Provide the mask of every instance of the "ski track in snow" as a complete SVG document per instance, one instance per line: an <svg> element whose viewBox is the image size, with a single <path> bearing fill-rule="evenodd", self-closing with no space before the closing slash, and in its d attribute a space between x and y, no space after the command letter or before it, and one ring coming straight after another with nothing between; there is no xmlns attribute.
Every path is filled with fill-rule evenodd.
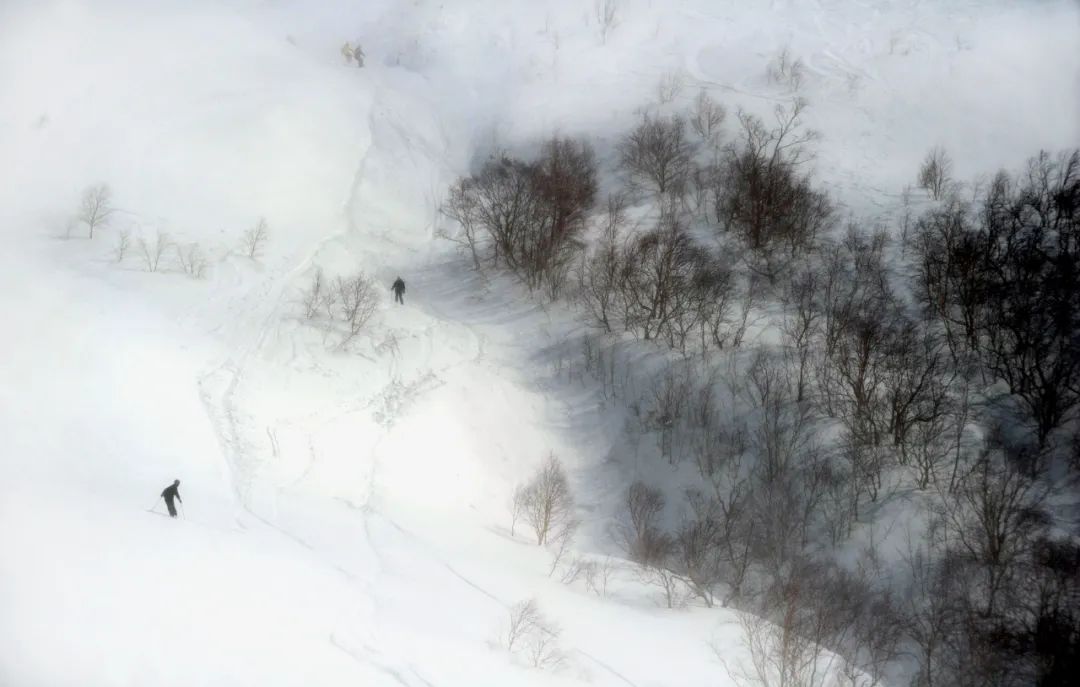
<svg viewBox="0 0 1080 687"><path fill-rule="evenodd" d="M240 507L255 520L308 551L317 551L316 547L300 536L258 512L248 500L248 493L258 475L261 463L243 437L238 396L245 382L245 366L257 357L286 314L286 293L296 277L311 267L325 247L348 236L361 234L354 218L363 215L365 172L369 156L376 146L370 141L357 166L344 207L343 229L325 237L292 266L269 280L274 296L257 332L250 342L237 346L222 363L214 367L199 379L199 386L209 419L218 437L224 462ZM437 379L439 375L460 366L476 363L484 356L483 338L471 325L432 315L430 308L424 308L428 322L418 334L425 347L416 369L426 369ZM387 563L371 527L373 517L380 517L401 533L414 538L389 517L378 510L378 486L382 460L380 448L390 427L381 425L379 433L373 440L368 451L367 497L361 506L348 505L361 518L365 542L377 565L373 580L363 580L367 595L378 606L376 588L378 579L386 573ZM448 327L461 329L470 336L469 354L456 361L431 369L432 352L437 331ZM373 665L400 684L410 687L418 683L407 679L402 671L374 658L372 647L366 645L363 657L344 646L332 635L330 641L337 648L358 662ZM503 606L509 606L458 571L447 561L438 558L437 562L466 585ZM389 390L399 381L401 357L400 350L392 350ZM293 484L300 484L320 458L309 440L310 459L307 467ZM368 116L370 130L376 131L379 94L376 90ZM342 565L333 565L334 569L354 583L362 580ZM273 456L277 453L276 430L267 424L265 431L270 440ZM395 123L391 123L404 139L408 135ZM433 684L417 675L421 685ZM435 226L433 216L428 226ZM418 539L421 552L425 547Z"/></svg>

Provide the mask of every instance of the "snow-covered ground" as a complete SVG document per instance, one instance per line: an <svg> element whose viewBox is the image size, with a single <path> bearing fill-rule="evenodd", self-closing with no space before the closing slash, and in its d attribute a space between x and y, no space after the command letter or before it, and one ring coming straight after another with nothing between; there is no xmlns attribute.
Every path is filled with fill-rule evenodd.
<svg viewBox="0 0 1080 687"><path fill-rule="evenodd" d="M483 281L436 235L443 189L493 146L521 146L555 130L614 140L667 81L685 101L704 88L724 104L763 112L792 93L766 78L767 66L785 46L807 66L800 91L810 100L809 122L824 134L815 164L838 197L856 214L890 213L927 147L944 142L959 162L958 177L1017 164L1032 153L1080 143L1080 27L1075 3L804 1L621 2L617 24L602 41L592 2L257 2L7 1L0 9L0 312L0 685L722 685L730 682L714 650L736 663L742 650L730 611L660 608L656 593L618 562L606 597L548 577L552 556L509 528L513 488L553 451L570 467L584 525L578 553L598 558L615 552L604 534L619 491L634 477L632 466L610 458L622 421L588 383L558 383L545 351L575 326L568 313L532 303L506 280ZM386 289L398 274L409 284L404 307L386 297L362 340L337 351L332 335L300 320L300 295L318 267L332 276L364 271ZM561 629L562 667L541 671L499 645L510 606L531 596ZM161 233L183 247L196 242L210 261L204 279L186 277L170 250L157 273L145 270L136 242ZM119 210L91 241L71 220L83 187L108 182ZM180 478L186 517L174 521L146 509L173 478ZM242 254L242 234L263 215L271 235L259 259ZM338 49L345 40L362 41L368 66L346 66ZM123 230L134 244L119 262L114 249Z"/></svg>

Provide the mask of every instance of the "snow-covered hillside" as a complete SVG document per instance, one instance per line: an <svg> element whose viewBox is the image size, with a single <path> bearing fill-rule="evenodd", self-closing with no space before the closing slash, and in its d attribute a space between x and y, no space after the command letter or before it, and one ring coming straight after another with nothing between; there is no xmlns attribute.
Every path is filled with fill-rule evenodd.
<svg viewBox="0 0 1080 687"><path fill-rule="evenodd" d="M791 94L765 77L769 63L785 47L804 60L809 122L824 135L815 164L847 209L861 215L891 212L928 146L945 141L971 175L1079 141L1077 8L1067 1L1034 3L825 1L672 3L626 0L604 38L592 2L453 2L18 0L0 5L0 311L0 685L733 685L718 656L737 665L743 650L731 610L662 608L606 536L617 495L636 475L614 455L623 412L602 404L590 381L561 379L551 347L581 325L559 307L541 307L506 278L483 279L437 234L444 189L479 156L560 130L614 140L665 80L683 100L704 88L728 106L763 111ZM551 554L511 527L512 492L552 452L567 464L584 526L575 553L613 571L605 594L549 576ZM320 268L329 278L364 272L386 293L365 333L343 348L336 333L302 320L303 291ZM502 642L510 607L530 597L560 629L561 666L541 670ZM117 210L91 240L74 218L83 188L107 182ZM185 517L175 520L148 510L162 489L179 477ZM256 258L247 256L242 237L263 216L270 237ZM179 261L195 244L207 263L200 279L186 274ZM363 44L367 66L346 65L339 50L346 39ZM172 243L155 271L141 253L167 236ZM407 282L404 306L393 304L388 288L397 275Z"/></svg>

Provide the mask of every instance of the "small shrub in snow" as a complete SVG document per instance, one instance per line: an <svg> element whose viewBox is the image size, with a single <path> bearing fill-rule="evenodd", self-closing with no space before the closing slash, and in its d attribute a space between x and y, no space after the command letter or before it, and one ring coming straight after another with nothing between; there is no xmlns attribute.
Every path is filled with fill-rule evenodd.
<svg viewBox="0 0 1080 687"><path fill-rule="evenodd" d="M268 226L265 218L260 218L256 224L245 232L243 240L243 244L245 253L249 258L254 259L260 256L262 249L269 237Z"/></svg>
<svg viewBox="0 0 1080 687"><path fill-rule="evenodd" d="M130 242L131 236L130 230L124 229L118 233L114 250L115 259L117 263L121 263L129 250L131 241Z"/></svg>
<svg viewBox="0 0 1080 687"><path fill-rule="evenodd" d="M316 272L309 287L304 293L301 301L304 311L304 318L309 321L315 319L321 312L329 316L332 308L332 303L327 302L333 299L321 267Z"/></svg>
<svg viewBox="0 0 1080 687"><path fill-rule="evenodd" d="M535 600L530 599L518 603L510 608L508 622L502 636L502 644L510 653L522 653L534 667L541 668L555 667L565 659L558 645L560 631L558 627L542 615Z"/></svg>
<svg viewBox="0 0 1080 687"><path fill-rule="evenodd" d="M678 97L681 92L685 82L684 74L678 70L674 70L666 73L662 76L657 86L657 93L658 99L661 104L667 104L672 102Z"/></svg>
<svg viewBox="0 0 1080 687"><path fill-rule="evenodd" d="M559 627L552 625L546 625L537 629L525 638L524 652L533 668L550 669L558 667L565 661L565 657L558 643L560 632Z"/></svg>
<svg viewBox="0 0 1080 687"><path fill-rule="evenodd" d="M805 72L805 68L801 59L793 57L789 48L785 47L776 55L767 68L767 74L770 81L783 85L792 91L798 91L802 84Z"/></svg>
<svg viewBox="0 0 1080 687"><path fill-rule="evenodd" d="M157 272L159 268L162 257L170 246L172 246L172 242L167 233L157 230L154 241L149 241L144 237L139 237L138 244L141 253L146 271L151 272Z"/></svg>
<svg viewBox="0 0 1080 687"><path fill-rule="evenodd" d="M610 558L605 558L601 561L593 561L584 571L585 582L586 588L601 597L607 597L611 581L615 574L616 570L614 563Z"/></svg>
<svg viewBox="0 0 1080 687"><path fill-rule="evenodd" d="M508 623L503 636L503 645L511 652L520 646L521 641L524 637L540 620L541 616L535 599L518 602L510 609Z"/></svg>
<svg viewBox="0 0 1080 687"><path fill-rule="evenodd" d="M362 274L357 274L351 277L338 277L332 281L326 277L320 267L313 275L311 283L301 296L302 317L309 322L319 321L330 330L342 334L337 348L344 348L362 332L377 310L380 301L378 288L370 278Z"/></svg>
<svg viewBox="0 0 1080 687"><path fill-rule="evenodd" d="M197 243L191 243L184 245L176 245L177 258L179 263L185 274L194 279L199 279L204 278L208 263L207 260L200 247Z"/></svg>
<svg viewBox="0 0 1080 687"><path fill-rule="evenodd" d="M89 238L93 238L95 229L105 225L115 210L111 203L111 190L107 184L97 184L84 190L80 203L77 219L87 226Z"/></svg>
<svg viewBox="0 0 1080 687"><path fill-rule="evenodd" d="M607 38L613 29L618 25L619 19L619 0L594 0L594 12L599 28L600 35L602 43L606 43Z"/></svg>
<svg viewBox="0 0 1080 687"><path fill-rule="evenodd" d="M642 582L659 588L662 593L662 599L665 607L669 609L684 608L687 599L686 588L681 576L670 567L667 558L669 552L665 554L664 560L640 568L639 575ZM670 544L672 539L665 536L664 540Z"/></svg>
<svg viewBox="0 0 1080 687"><path fill-rule="evenodd" d="M366 276L359 274L350 278L339 277L335 283L339 319L345 324L346 330L345 335L340 345L344 346L358 335L376 311L379 301L378 292L373 282Z"/></svg>

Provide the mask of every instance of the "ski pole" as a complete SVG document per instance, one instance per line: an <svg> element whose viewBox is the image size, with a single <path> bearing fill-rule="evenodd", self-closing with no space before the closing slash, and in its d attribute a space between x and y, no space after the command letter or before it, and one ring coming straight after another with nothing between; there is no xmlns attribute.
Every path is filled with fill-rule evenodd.
<svg viewBox="0 0 1080 687"><path fill-rule="evenodd" d="M157 505L161 499L161 496L159 496L150 508L146 509L149 512L154 512L156 508Z"/></svg>
<svg viewBox="0 0 1080 687"><path fill-rule="evenodd" d="M180 508L181 514L184 519L186 519L186 513L184 509L182 501L180 503Z"/></svg>

